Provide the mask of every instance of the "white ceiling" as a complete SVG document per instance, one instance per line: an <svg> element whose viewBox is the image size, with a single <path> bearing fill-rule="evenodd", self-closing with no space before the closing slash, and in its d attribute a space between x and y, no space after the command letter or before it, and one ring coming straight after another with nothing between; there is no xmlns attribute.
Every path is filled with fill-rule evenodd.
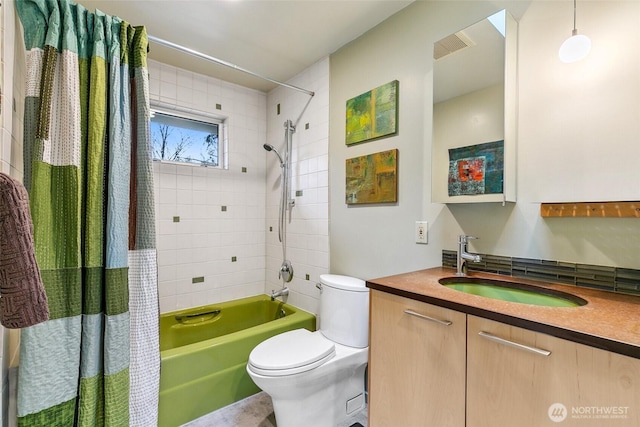
<svg viewBox="0 0 640 427"><path fill-rule="evenodd" d="M134 25L145 25L150 35L197 51L278 81L285 82L319 60L332 53L413 2L412 0L184 0L76 0L90 10L98 9L110 15L116 15ZM274 84L237 70L210 62L152 42L149 57L158 61L266 92L274 88Z"/></svg>

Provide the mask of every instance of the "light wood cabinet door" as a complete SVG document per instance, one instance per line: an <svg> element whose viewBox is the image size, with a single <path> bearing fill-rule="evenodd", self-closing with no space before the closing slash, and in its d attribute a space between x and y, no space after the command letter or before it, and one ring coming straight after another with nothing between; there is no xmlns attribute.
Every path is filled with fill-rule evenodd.
<svg viewBox="0 0 640 427"><path fill-rule="evenodd" d="M371 290L370 312L369 409L369 427L464 427L465 421L466 314L379 291Z"/></svg>
<svg viewBox="0 0 640 427"><path fill-rule="evenodd" d="M469 315L468 319L467 362L467 427L490 427L503 426L536 427L553 426L598 427L606 426L625 427L640 427L640 360L520 328Z"/></svg>

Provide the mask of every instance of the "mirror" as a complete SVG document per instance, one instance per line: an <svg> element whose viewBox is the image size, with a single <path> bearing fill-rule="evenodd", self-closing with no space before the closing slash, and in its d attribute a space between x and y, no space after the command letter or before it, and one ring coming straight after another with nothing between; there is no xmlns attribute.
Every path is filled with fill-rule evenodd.
<svg viewBox="0 0 640 427"><path fill-rule="evenodd" d="M517 28L515 21L507 11L503 10L487 18L434 43L433 89L432 201L440 203L502 202L515 201L515 93Z"/></svg>

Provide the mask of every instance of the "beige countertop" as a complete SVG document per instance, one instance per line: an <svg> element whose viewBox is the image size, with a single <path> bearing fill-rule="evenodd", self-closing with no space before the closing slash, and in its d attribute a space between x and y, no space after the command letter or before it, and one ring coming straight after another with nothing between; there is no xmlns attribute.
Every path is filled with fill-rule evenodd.
<svg viewBox="0 0 640 427"><path fill-rule="evenodd" d="M439 267L368 280L366 285L370 288L394 294L536 331L640 359L640 297L591 289L486 273L472 272L468 277L489 279L535 286L571 294L587 301L586 305L575 307L549 307L509 302L473 295L447 288L439 283L440 278L455 277L455 269Z"/></svg>

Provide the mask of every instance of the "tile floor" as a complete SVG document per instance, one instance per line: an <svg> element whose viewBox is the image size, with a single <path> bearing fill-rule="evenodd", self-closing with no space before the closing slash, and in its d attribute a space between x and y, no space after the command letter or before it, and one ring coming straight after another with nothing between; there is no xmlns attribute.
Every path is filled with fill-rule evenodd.
<svg viewBox="0 0 640 427"><path fill-rule="evenodd" d="M184 427L277 427L270 396L263 391L245 399L201 417L182 426ZM347 423L343 423L336 427L367 427L367 413L366 408L362 412L358 414Z"/></svg>

